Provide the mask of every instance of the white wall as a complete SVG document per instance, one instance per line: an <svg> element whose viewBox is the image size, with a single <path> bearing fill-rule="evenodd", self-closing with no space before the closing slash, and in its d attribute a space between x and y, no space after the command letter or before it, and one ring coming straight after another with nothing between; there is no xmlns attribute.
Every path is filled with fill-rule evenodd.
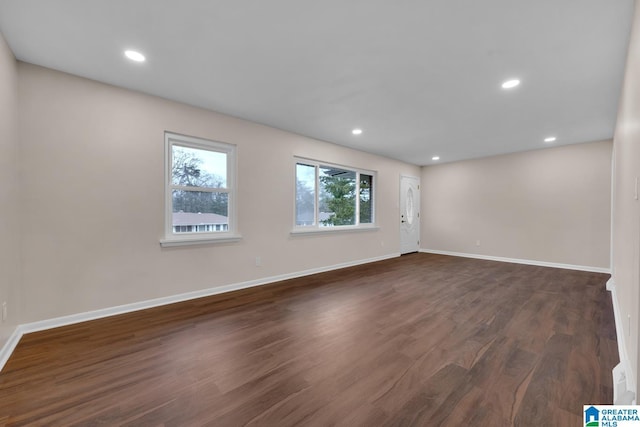
<svg viewBox="0 0 640 427"><path fill-rule="evenodd" d="M636 190L636 181L640 176L640 7L636 6L632 32L619 111L614 140L614 203L612 244L613 248L612 269L617 301L620 311L620 321L619 327L626 346L628 360L637 387L640 368L640 355L638 351L639 318L638 314L640 303L640 202L635 198Z"/></svg>
<svg viewBox="0 0 640 427"><path fill-rule="evenodd" d="M400 174L420 176L418 167L307 138L231 117L103 84L24 63L19 63L19 126L24 174L22 182L24 231L23 322L29 322L272 276L399 253L398 203ZM238 146L239 232L245 237L238 243L170 248L161 248L159 242L163 229L163 155L165 130L234 144ZM294 155L340 164L378 171L377 206L378 231L292 237L294 188ZM261 256L263 267L255 267L255 256Z"/></svg>
<svg viewBox="0 0 640 427"><path fill-rule="evenodd" d="M607 269L610 265L611 141L579 144L425 167L422 172L422 229L421 248L433 250Z"/></svg>
<svg viewBox="0 0 640 427"><path fill-rule="evenodd" d="M0 33L0 304L7 302L7 320L0 324L0 350L19 323L20 275L20 217L19 213L20 199L18 188L18 156L19 150L17 124L17 65L14 57Z"/></svg>

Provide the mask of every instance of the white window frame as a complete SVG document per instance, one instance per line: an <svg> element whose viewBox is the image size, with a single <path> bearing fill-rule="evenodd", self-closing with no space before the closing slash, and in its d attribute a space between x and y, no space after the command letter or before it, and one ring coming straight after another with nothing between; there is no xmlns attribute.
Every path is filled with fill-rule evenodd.
<svg viewBox="0 0 640 427"><path fill-rule="evenodd" d="M237 150L235 145L211 140L178 134L170 132L165 132L165 171L164 175L165 205L164 237L159 241L162 247L231 242L239 241L242 236L238 233L236 205L237 193ZM227 179L226 188L208 188L204 191L217 192L223 192L228 193L228 231L204 231L187 234L173 234L173 209L172 190L183 187L172 185L172 149L174 145L184 147L219 152L226 154L227 162ZM196 191L204 190L198 187Z"/></svg>
<svg viewBox="0 0 640 427"><path fill-rule="evenodd" d="M291 235L302 234L325 233L365 231L379 230L377 223L377 192L378 182L377 171L370 170L321 161L302 157L295 156L293 163L293 180L294 184L293 211L293 228L291 231ZM324 226L320 226L318 217L319 213L320 182L319 177L319 167L337 168L356 173L356 194L355 225ZM301 226L296 224L296 195L297 165L301 164L315 167L315 200L314 225ZM359 197L360 189L360 174L370 175L373 179L373 189L370 196L373 198L372 209L372 223L360 223L360 201Z"/></svg>

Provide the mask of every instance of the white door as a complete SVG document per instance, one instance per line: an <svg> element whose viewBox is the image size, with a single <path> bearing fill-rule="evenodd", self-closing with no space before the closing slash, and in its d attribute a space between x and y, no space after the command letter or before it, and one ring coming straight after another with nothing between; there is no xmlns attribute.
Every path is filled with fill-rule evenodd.
<svg viewBox="0 0 640 427"><path fill-rule="evenodd" d="M417 177L401 176L400 183L400 250L401 254L416 252L419 250L420 231L420 183Z"/></svg>

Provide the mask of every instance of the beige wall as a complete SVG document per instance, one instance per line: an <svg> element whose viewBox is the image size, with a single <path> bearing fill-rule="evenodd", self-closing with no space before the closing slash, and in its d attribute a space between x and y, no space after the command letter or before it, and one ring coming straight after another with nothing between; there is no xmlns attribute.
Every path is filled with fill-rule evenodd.
<svg viewBox="0 0 640 427"><path fill-rule="evenodd" d="M622 333L625 338L630 365L637 385L638 373L640 369L638 346L640 293L639 294L640 283L640 202L635 198L636 188L636 181L640 175L640 7L636 7L634 21L626 67L623 88L614 140L614 203L613 226L613 276L620 313Z"/></svg>
<svg viewBox="0 0 640 427"><path fill-rule="evenodd" d="M0 350L15 329L19 322L20 272L20 228L18 178L18 148L17 115L17 65L14 57L0 33L0 304L6 301L8 317L4 323L0 323Z"/></svg>
<svg viewBox="0 0 640 427"><path fill-rule="evenodd" d="M208 111L106 85L28 64L19 63L19 126L22 150L24 206L24 304L23 323L246 281L399 253L398 203L400 174L420 175L418 167L322 142ZM244 239L238 243L183 247L161 248L159 242L163 229L163 163L165 130L234 144L238 146L239 230ZM291 237L289 233L293 225L294 155L378 171L378 219L380 230L374 231ZM263 267L255 267L255 256L261 256Z"/></svg>
<svg viewBox="0 0 640 427"><path fill-rule="evenodd" d="M610 246L611 141L580 144L425 167L422 173L422 229L421 248L426 249L601 268L609 268Z"/></svg>

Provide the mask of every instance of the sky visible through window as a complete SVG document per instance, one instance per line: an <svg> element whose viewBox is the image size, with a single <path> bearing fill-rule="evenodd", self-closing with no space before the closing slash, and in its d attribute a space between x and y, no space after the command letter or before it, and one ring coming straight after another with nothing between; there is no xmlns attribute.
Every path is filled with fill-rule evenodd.
<svg viewBox="0 0 640 427"><path fill-rule="evenodd" d="M173 148L173 154L175 159L178 156L183 155L187 158L194 159L196 160L201 171L205 173L222 179L222 186L226 188L227 166L227 155L224 153L206 150L174 145Z"/></svg>
<svg viewBox="0 0 640 427"><path fill-rule="evenodd" d="M298 180L302 182L308 189L313 191L315 188L315 166L309 166L301 164L297 164L297 176Z"/></svg>

